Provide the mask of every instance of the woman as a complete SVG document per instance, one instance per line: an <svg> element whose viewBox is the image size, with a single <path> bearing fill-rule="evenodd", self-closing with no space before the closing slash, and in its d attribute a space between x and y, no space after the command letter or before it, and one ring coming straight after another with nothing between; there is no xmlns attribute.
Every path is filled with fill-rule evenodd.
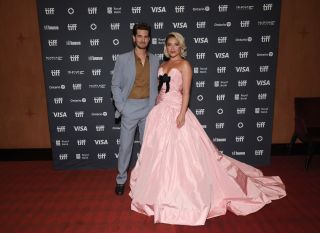
<svg viewBox="0 0 320 233"><path fill-rule="evenodd" d="M226 214L227 209L238 215L246 215L257 211L272 200L283 198L286 194L284 185L279 177L264 177L261 171L251 166L240 162L220 153L213 144L192 112L188 108L192 75L192 69L190 63L185 59L186 53L186 48L183 36L175 31L166 36L164 51L164 55L170 59L159 67L159 95L157 99L157 104L148 115L143 143L137 163L131 174L130 184L131 190L130 195L132 199L131 210L148 215L154 215L154 222L185 225L204 225L206 219Z"/></svg>

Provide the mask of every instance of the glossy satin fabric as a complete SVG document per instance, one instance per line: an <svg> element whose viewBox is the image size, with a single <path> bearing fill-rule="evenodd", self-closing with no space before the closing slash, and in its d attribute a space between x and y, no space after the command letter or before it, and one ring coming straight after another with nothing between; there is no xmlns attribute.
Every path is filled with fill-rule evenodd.
<svg viewBox="0 0 320 233"><path fill-rule="evenodd" d="M142 214L154 215L154 223L163 223L185 225L201 225L205 224L206 219L222 215L228 210L238 215L245 215L255 212L273 200L281 198L286 195L284 184L278 176L265 177L260 170L221 154L213 144L192 112L188 109L185 118L185 125L179 129L176 125L176 119L180 111L182 96L182 76L179 70L174 68L169 71L170 80L170 92L166 93L164 84L157 99L157 104L148 115L143 142L138 160L131 174L130 183L131 209ZM158 74L163 74L161 67Z"/></svg>

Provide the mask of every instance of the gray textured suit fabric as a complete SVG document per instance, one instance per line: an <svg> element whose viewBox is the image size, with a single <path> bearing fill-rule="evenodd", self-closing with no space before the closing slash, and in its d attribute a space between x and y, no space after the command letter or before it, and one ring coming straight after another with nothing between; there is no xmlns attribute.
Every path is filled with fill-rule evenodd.
<svg viewBox="0 0 320 233"><path fill-rule="evenodd" d="M155 104L156 98L158 93L157 88L157 75L159 64L159 58L149 52L150 74L150 89L149 98L145 99L127 99L132 89L135 79L136 71L134 50L120 55L117 58L114 69L111 86L111 90L113 95L113 99L116 107L115 118L121 117L120 144L118 162L118 174L116 180L118 184L124 184L127 179L127 170L130 161L136 128L139 127L140 141L142 143L144 128L147 114Z"/></svg>

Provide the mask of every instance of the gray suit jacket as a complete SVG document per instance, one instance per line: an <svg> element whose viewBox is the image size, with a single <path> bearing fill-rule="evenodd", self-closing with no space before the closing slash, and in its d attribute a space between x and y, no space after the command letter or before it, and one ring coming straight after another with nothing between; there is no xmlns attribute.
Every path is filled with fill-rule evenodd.
<svg viewBox="0 0 320 233"><path fill-rule="evenodd" d="M131 91L135 80L136 70L134 52L134 50L131 51L118 56L115 64L113 76L112 78L111 89L113 96L114 101L116 108L115 117L119 118L126 102ZM149 102L150 110L155 104L156 98L158 93L157 88L157 78L159 63L160 62L158 57L150 53L149 52L150 74L150 89Z"/></svg>

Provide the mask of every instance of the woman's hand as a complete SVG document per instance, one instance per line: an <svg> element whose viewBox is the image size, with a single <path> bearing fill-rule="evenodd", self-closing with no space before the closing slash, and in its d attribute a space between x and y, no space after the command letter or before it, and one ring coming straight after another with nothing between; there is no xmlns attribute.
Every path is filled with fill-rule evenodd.
<svg viewBox="0 0 320 233"><path fill-rule="evenodd" d="M178 129L179 128L180 128L184 125L185 121L185 114L180 113L177 118L176 121Z"/></svg>

